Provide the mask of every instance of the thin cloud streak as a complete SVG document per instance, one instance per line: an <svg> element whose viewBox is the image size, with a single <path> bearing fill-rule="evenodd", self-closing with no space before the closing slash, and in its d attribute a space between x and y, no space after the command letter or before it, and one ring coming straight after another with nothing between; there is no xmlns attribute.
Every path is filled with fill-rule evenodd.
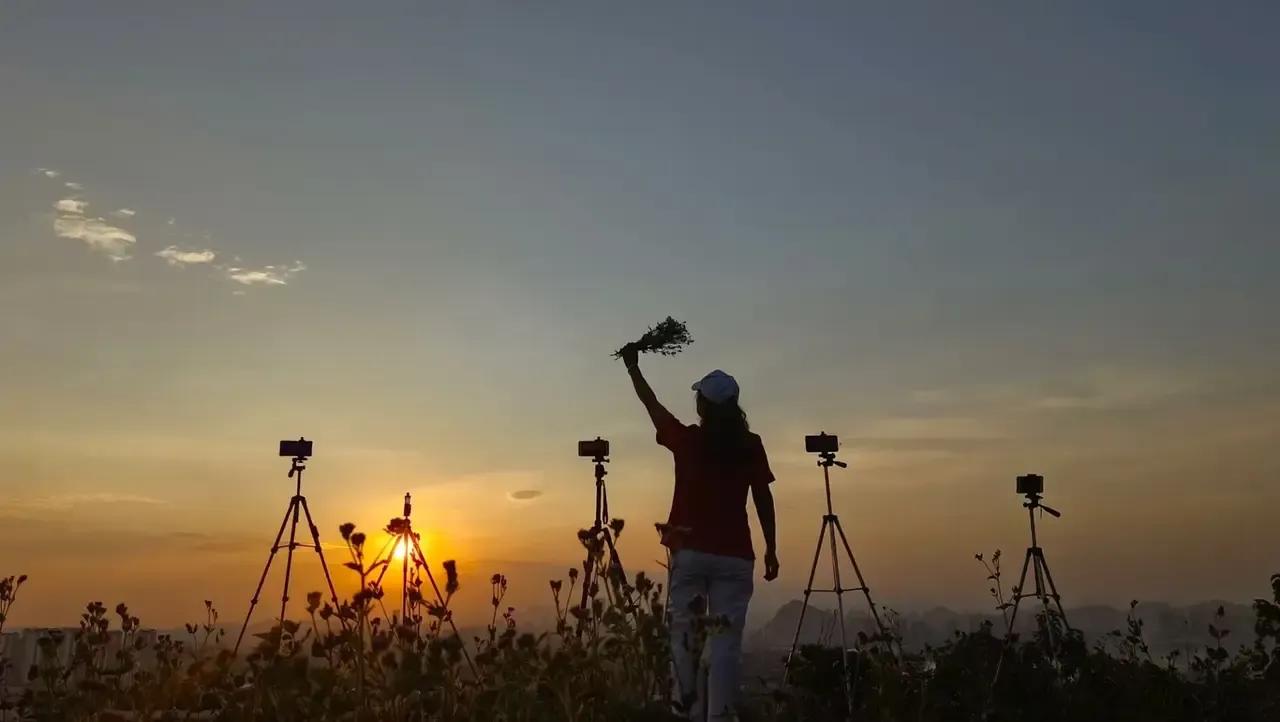
<svg viewBox="0 0 1280 722"><path fill-rule="evenodd" d="M1044 395L1033 401L1036 407L1048 410L1109 410L1147 406L1194 391L1196 387L1195 381L1184 376L1155 369L1135 369L1116 367L1097 367L1089 370L1065 390Z"/></svg>
<svg viewBox="0 0 1280 722"><path fill-rule="evenodd" d="M207 264L213 262L216 257L216 253L210 249L193 250L184 250L172 245L155 253L155 255L165 260L169 265L179 267L195 264Z"/></svg>
<svg viewBox="0 0 1280 722"><path fill-rule="evenodd" d="M109 492L73 492L40 497L10 499L3 505L12 510L31 512L50 512L65 511L79 506L106 504L127 504L153 506L169 504L168 502L157 498L140 495Z"/></svg>
<svg viewBox="0 0 1280 722"><path fill-rule="evenodd" d="M292 277L307 267L300 262L294 262L294 264L286 267L270 265L257 269L234 267L226 269L227 278L236 283L247 286L285 286Z"/></svg>
<svg viewBox="0 0 1280 722"><path fill-rule="evenodd" d="M136 237L131 233L123 229L109 224L99 218L88 219L82 216L64 215L56 218L54 222L54 230L57 236L84 241L91 249L107 254L112 260L121 261L130 258L129 251L136 242Z"/></svg>
<svg viewBox="0 0 1280 722"><path fill-rule="evenodd" d="M897 417L877 419L852 436L864 439L944 439L948 440L983 439L997 439L1004 438L1008 435L1001 430L993 427L982 419L967 417L941 417L920 416L916 417Z"/></svg>
<svg viewBox="0 0 1280 722"><path fill-rule="evenodd" d="M61 213L83 215L89 204L82 200L71 198L65 198L57 201L54 205L55 209Z"/></svg>
<svg viewBox="0 0 1280 722"><path fill-rule="evenodd" d="M57 214L52 222L56 236L83 241L93 250L103 253L115 261L129 260L138 237L129 230L112 224L101 217L88 217L89 202L77 197L67 197L54 201L53 206ZM226 279L241 287L270 286L285 286L306 267L301 261L295 261L290 265L267 265L259 267L230 266L214 266ZM171 244L153 254L170 266L180 268L196 265L212 265L220 256L219 252L211 248L184 248ZM120 207L108 213L111 218L127 219L135 217L138 211L130 207ZM61 176L61 171L45 168L38 168L33 171L51 179ZM62 185L73 191L83 191L85 186L80 182L66 181ZM165 222L170 226L177 226L176 218L170 215ZM207 242L213 236L206 232L202 235ZM236 296L245 294L242 288L233 292ZM237 256L233 259L238 265L241 259Z"/></svg>

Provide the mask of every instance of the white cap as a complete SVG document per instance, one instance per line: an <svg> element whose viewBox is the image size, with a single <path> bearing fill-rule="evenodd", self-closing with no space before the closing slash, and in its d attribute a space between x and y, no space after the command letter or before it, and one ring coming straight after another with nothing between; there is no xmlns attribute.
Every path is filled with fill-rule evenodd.
<svg viewBox="0 0 1280 722"><path fill-rule="evenodd" d="M701 380L692 385L692 390L699 392L704 398L714 403L723 403L739 395L739 386L735 379L730 375L721 370L717 369L708 374Z"/></svg>

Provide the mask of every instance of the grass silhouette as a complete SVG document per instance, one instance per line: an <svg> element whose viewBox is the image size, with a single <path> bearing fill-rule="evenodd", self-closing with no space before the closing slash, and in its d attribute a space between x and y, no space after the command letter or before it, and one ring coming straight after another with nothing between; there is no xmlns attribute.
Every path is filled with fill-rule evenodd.
<svg viewBox="0 0 1280 722"><path fill-rule="evenodd" d="M593 589L586 609L573 601L580 570L568 569L568 579L549 582L557 619L556 629L538 635L519 631L514 608L504 606L507 578L492 574L491 616L484 635L473 639L475 672L464 661L462 639L442 632L452 613L449 604L461 584L455 563L445 562L444 604L415 595L409 617L386 613L363 550L364 536L351 525L342 525L351 560L344 566L361 580L360 590L334 608L315 591L308 595L305 621L286 620L259 634L251 651L238 657L221 645L216 606L206 600L204 622L186 624L187 639L141 634L140 620L122 603L111 613L100 601L88 604L69 640L56 630L41 637L36 663L24 673L25 684L0 686L0 720L216 719L230 722L280 720L527 720L679 720L680 701L671 697L663 586L642 574L608 580L612 595ZM999 682L990 688L992 673L1004 647L1003 631L986 624L976 632L958 632L944 644L896 656L863 635L856 654L855 715L866 720L1272 720L1280 718L1280 573L1271 578L1272 599L1255 599L1255 641L1231 650L1221 614L1207 629L1206 644L1187 659L1153 657L1144 638L1144 625L1132 605L1126 626L1089 646L1071 633L1049 654L1042 615L1039 631L1010 645ZM829 647L802 647L788 687L775 680L759 680L744 700L743 720L838 720L846 718L840 651ZM0 615L7 615L23 578L0 578ZM983 561L997 606L1005 604L995 558ZM718 632L715 618L696 625L704 637Z"/></svg>

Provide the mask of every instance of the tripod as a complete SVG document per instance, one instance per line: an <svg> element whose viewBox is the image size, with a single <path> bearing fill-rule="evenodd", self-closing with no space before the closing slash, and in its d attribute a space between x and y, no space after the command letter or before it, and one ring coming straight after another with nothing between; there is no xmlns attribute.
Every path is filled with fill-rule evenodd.
<svg viewBox="0 0 1280 722"><path fill-rule="evenodd" d="M383 581L395 558L398 549L403 550L401 554L401 574L402 578L400 615L403 622L407 622L413 605L411 598L411 590L421 587L421 581L417 577L417 571L421 569L425 570L438 602L443 603L443 597L427 563L419 542L421 535L413 531L411 520L411 496L407 491L404 498L403 517L392 518L384 530L391 536L374 558L374 567L382 562L381 569L374 584L380 588Z"/></svg>
<svg viewBox="0 0 1280 722"><path fill-rule="evenodd" d="M834 593L836 597L846 697L851 717L853 712L852 677L849 666L848 643L844 615L843 592L863 592L881 638L889 645L891 637L878 612L839 519L832 509L829 470L832 465L847 469L847 464L835 459L835 451L824 451L819 453L817 465L823 469L827 513L823 517L819 537L805 590L800 616L785 667L784 682L789 678L792 662L798 646L803 623L809 604L810 595L815 592ZM833 589L815 589L813 585L817 567L823 551L824 542L828 540L832 567ZM837 534L858 581L858 587L842 587L839 558L836 543Z"/></svg>
<svg viewBox="0 0 1280 722"><path fill-rule="evenodd" d="M1035 511L1040 509L1056 518L1062 516L1059 511L1041 503L1041 493L1030 492L1026 494L1027 501L1022 504L1028 511L1032 544L1027 548L1018 584L1014 589L1012 608L1008 625L1008 635L1012 634L1019 609L1020 603L1024 598L1033 597L1039 598L1047 615L1052 613L1051 598L1065 627L1070 629L1060 598L1042 549L1038 544ZM1046 629L1051 651L1056 647L1054 636L1054 625L1047 620ZM1031 569L1034 588L1031 592L1026 591L1027 572Z"/></svg>
<svg viewBox="0 0 1280 722"><path fill-rule="evenodd" d="M593 593L593 586L598 588L600 577L605 577L605 592L612 601L614 594L610 582L625 579L625 573L613 539L622 526L622 519L610 519L604 478L607 474L604 464L609 461L604 453L598 453L590 458L594 463L595 491L595 520L589 529L580 530L578 536L588 552L582 568L584 572L580 608L584 611L588 610ZM579 633L583 629L580 622Z"/></svg>
<svg viewBox="0 0 1280 722"><path fill-rule="evenodd" d="M1028 511L1031 534L1031 545L1027 548L1018 584L1013 589L1012 611L1009 617L1005 642L996 666L988 696L988 706L993 697L1003 664L1014 638L1014 628L1021 600L1030 597L1036 597L1041 601L1045 614L1045 628L1051 657L1056 656L1057 644L1055 638L1054 605L1065 630L1071 629L1042 549L1038 544L1035 514L1036 510L1042 510L1056 518L1062 516L1059 511L1041 503L1040 486L1023 492L1028 500L1022 504ZM1033 592L1026 591L1027 575L1029 568L1032 572Z"/></svg>
<svg viewBox="0 0 1280 722"><path fill-rule="evenodd" d="M339 606L335 588L324 558L317 528L313 521L306 499L301 493L302 477L308 455L294 456L288 476L296 479L295 494L291 499L263 570L232 653L237 653L247 629L275 555L282 548L287 549L284 581L279 619L283 625L287 605L294 550L299 547L312 548L318 554L335 609ZM300 511L304 514L312 539L312 544L295 541ZM285 544L280 543L286 526L290 526L289 542Z"/></svg>
<svg viewBox="0 0 1280 722"><path fill-rule="evenodd" d="M409 623L413 606L421 601L421 580L418 576L418 570L424 571L433 591L437 603L443 606L445 601L420 545L421 535L413 530L411 519L412 506L410 493L406 492L404 498L403 517L391 518L385 530L391 537L374 558L374 565L384 562L373 586L380 589L383 580L392 564L397 548L402 549L401 562L401 573L402 579L400 616L402 625ZM452 617L449 613L445 618L455 635L461 641L460 633ZM475 668L464 644L460 646L462 653L473 673Z"/></svg>

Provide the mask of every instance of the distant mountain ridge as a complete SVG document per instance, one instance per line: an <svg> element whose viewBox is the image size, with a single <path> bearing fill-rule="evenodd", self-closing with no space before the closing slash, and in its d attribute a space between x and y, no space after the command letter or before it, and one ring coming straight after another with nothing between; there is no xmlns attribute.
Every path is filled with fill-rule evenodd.
<svg viewBox="0 0 1280 722"><path fill-rule="evenodd" d="M1144 635L1153 655L1162 656L1173 650L1193 651L1212 641L1208 633L1208 624L1231 630L1228 645L1233 647L1253 641L1254 612L1252 606L1224 601L1207 601L1181 607L1162 602L1141 602L1133 609L1134 616L1144 621ZM897 615L895 623L903 638L903 645L910 649L942 644L959 632L976 632L985 623L991 623L994 634L1003 635L1007 624L1000 613L964 613L941 607ZM794 600L783 605L768 622L747 637L746 645L756 653L790 649L800 617L801 600ZM1081 630L1089 644L1104 640L1112 630L1126 631L1129 611L1101 605L1066 608L1066 616L1072 627ZM835 611L816 608L811 605L805 616L800 643L838 644L839 633ZM847 600L846 629L852 640L859 631L871 634L876 629L862 599L850 596ZM1038 605L1024 602L1019 611L1016 631L1025 634L1033 632ZM1221 624L1214 620L1219 606L1225 612ZM889 622L882 609L882 620Z"/></svg>

